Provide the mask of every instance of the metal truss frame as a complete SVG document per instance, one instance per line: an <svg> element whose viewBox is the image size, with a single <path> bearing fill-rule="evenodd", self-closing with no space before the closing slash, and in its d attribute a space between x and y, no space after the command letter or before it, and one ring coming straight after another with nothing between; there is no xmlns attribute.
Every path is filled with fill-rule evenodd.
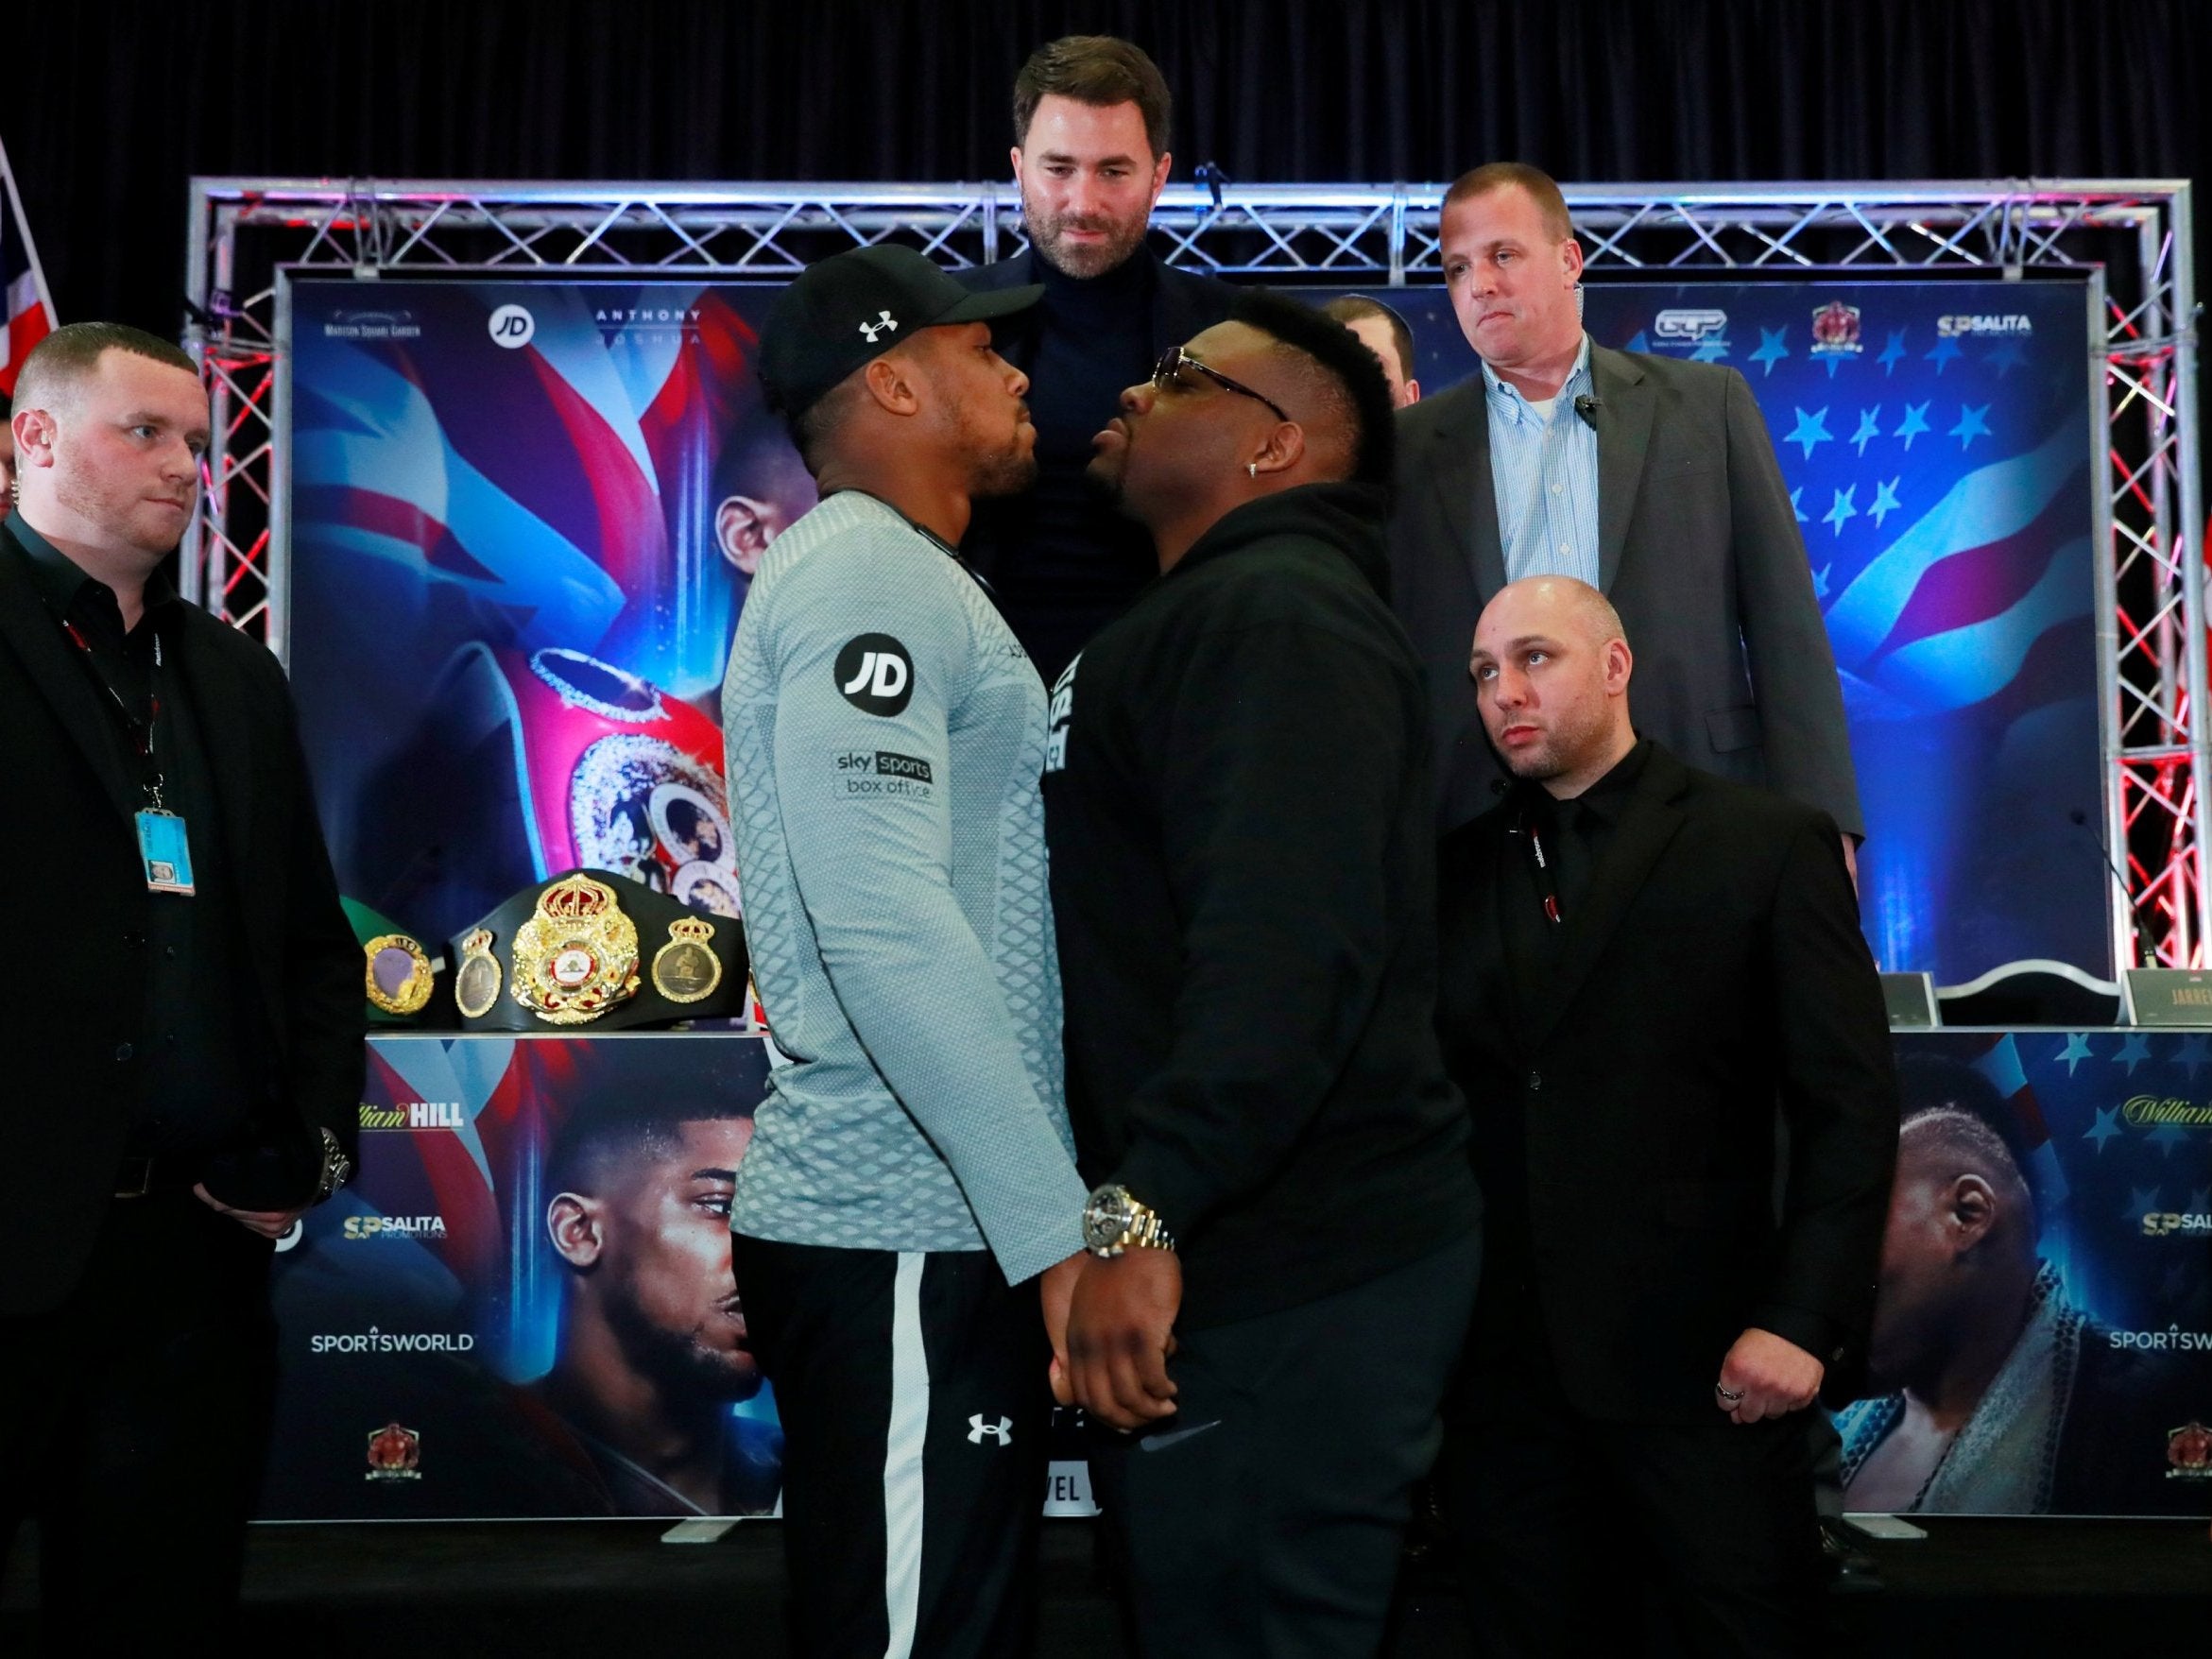
<svg viewBox="0 0 2212 1659"><path fill-rule="evenodd" d="M2204 726L2206 655L2190 184L2155 180L1567 186L1591 278L1836 273L1867 278L2092 270L2102 328L2090 420L2109 463L2096 515L2107 556L2099 567L2105 842L2125 879L2114 884L2111 935L2116 965L2204 966L2212 951L2212 891L2203 866L2212 840L2212 781ZM309 272L562 279L618 276L776 282L836 248L897 239L955 268L1009 256L1023 247L1019 196L1009 184L712 184L196 178L191 181L185 344L203 367L216 415L202 510L182 549L185 592L283 651L289 573L279 484L280 275ZM1346 286L1439 282L1440 184L1171 187L1154 215L1156 242L1170 262L1234 278Z"/></svg>

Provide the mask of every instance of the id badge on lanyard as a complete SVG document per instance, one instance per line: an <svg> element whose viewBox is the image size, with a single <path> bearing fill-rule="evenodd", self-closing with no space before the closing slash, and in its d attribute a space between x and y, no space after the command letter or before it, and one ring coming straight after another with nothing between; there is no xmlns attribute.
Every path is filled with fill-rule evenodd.
<svg viewBox="0 0 2212 1659"><path fill-rule="evenodd" d="M185 819L161 807L159 786L148 789L154 803L133 814L138 845L148 892L192 897L196 889Z"/></svg>

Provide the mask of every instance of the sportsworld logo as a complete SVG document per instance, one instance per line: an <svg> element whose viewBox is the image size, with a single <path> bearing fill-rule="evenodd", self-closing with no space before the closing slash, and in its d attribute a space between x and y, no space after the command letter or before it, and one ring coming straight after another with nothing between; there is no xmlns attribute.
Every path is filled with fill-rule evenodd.
<svg viewBox="0 0 2212 1659"><path fill-rule="evenodd" d="M869 714L891 718L902 712L911 700L913 681L912 659L901 642L888 634L871 633L855 637L841 649L833 664L834 680L841 694L853 706Z"/></svg>

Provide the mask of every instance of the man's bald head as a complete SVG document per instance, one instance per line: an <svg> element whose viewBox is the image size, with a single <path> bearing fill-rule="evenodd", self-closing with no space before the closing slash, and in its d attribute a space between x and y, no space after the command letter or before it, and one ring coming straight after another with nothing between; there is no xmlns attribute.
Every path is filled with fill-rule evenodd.
<svg viewBox="0 0 2212 1659"><path fill-rule="evenodd" d="M1478 623L1478 635L1494 611L1519 624L1542 623L1554 629L1567 630L1591 648L1600 648L1612 640L1626 640L1625 630L1616 608L1598 589L1576 578L1560 575L1528 577L1510 584L1495 594Z"/></svg>

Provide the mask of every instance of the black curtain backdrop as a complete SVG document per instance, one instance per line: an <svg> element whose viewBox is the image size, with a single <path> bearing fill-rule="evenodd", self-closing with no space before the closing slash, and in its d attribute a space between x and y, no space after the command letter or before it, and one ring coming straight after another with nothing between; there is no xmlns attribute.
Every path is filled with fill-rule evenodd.
<svg viewBox="0 0 2212 1659"><path fill-rule="evenodd" d="M189 174L633 180L974 180L1005 177L1012 73L1034 45L1065 32L1120 32L1154 53L1175 94L1177 179L1209 159L1242 181L1446 180L1484 159L1525 158L1571 181L2205 177L2212 147L2200 82L2212 57L2212 8L2198 0L626 0L619 5L527 0L237 0L225 4L83 3L13 8L0 37L0 128L62 318L118 317L170 334L179 330Z"/></svg>

